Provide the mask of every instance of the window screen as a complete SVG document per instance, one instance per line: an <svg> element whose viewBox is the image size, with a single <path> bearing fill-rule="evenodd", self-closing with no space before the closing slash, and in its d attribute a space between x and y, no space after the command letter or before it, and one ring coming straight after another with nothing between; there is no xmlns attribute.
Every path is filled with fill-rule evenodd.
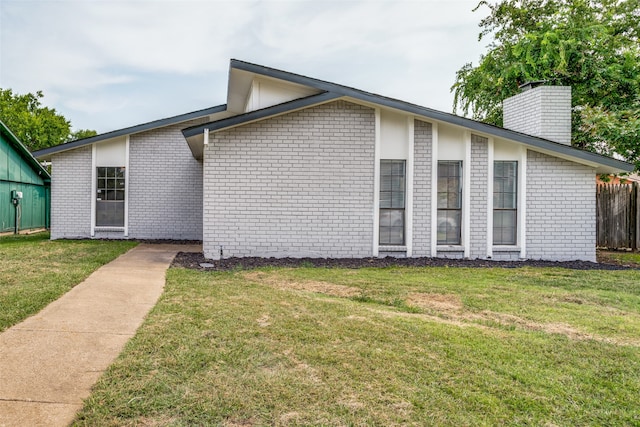
<svg viewBox="0 0 640 427"><path fill-rule="evenodd" d="M379 245L404 245L405 199L405 160L381 160L380 169L380 190Z"/></svg>
<svg viewBox="0 0 640 427"><path fill-rule="evenodd" d="M494 168L493 197L493 244L498 245L515 245L517 242L517 161L494 161Z"/></svg>
<svg viewBox="0 0 640 427"><path fill-rule="evenodd" d="M109 226L124 227L124 222L125 179L125 167L98 167L96 175L97 179L96 210L96 226Z"/></svg>
<svg viewBox="0 0 640 427"><path fill-rule="evenodd" d="M437 184L438 188L437 213L437 244L452 244L456 245L461 243L462 197L462 161L438 161L438 179Z"/></svg>

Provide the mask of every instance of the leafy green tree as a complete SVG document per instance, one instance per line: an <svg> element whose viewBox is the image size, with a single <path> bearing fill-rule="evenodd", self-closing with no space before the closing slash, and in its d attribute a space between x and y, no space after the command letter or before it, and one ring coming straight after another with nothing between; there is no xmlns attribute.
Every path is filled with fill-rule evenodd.
<svg viewBox="0 0 640 427"><path fill-rule="evenodd" d="M63 143L71 140L96 135L95 131L82 129L72 134L70 122L61 115L54 109L42 106L41 101L44 95L40 90L34 94L28 93L23 95L15 93L10 89L0 89L0 118L26 146L29 150L34 151Z"/></svg>
<svg viewBox="0 0 640 427"><path fill-rule="evenodd" d="M572 86L572 119L573 145L607 155L617 155L640 166L640 0L504 0L492 3L482 0L476 8L488 7L489 15L481 20L479 39L493 37L486 54L481 57L478 65L466 64L456 73L456 80L451 89L454 93L454 109L472 117L496 125L502 125L502 100L519 92L518 86L528 81L545 80L551 84Z"/></svg>
<svg viewBox="0 0 640 427"><path fill-rule="evenodd" d="M97 135L97 132L94 130L84 129L80 129L77 131L72 133L71 136L71 140L75 140L87 138Z"/></svg>

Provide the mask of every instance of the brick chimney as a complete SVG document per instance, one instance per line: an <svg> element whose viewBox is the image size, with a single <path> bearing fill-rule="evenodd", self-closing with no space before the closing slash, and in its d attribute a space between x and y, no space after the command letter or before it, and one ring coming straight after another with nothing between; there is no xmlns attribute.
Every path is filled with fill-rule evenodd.
<svg viewBox="0 0 640 427"><path fill-rule="evenodd" d="M541 86L541 82L532 82L520 86L522 92L503 101L503 122L505 128L571 146L571 86Z"/></svg>

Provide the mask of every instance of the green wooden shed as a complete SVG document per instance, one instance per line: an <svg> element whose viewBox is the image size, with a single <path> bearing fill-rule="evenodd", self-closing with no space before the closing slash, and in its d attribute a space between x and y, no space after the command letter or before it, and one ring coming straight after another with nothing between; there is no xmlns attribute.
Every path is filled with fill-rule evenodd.
<svg viewBox="0 0 640 427"><path fill-rule="evenodd" d="M31 154L28 150L8 128L5 124L0 121L0 233L43 228L49 228L50 214L50 175Z"/></svg>

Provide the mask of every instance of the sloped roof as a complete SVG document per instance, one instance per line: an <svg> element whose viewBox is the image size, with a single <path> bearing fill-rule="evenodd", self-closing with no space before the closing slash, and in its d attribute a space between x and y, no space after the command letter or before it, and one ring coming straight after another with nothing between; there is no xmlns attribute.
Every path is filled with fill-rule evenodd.
<svg viewBox="0 0 640 427"><path fill-rule="evenodd" d="M247 72L317 89L320 94L258 110L184 129L183 134L192 147L195 139L206 129L213 132L282 114L337 99L349 99L406 112L428 120L432 120L463 127L482 134L506 139L520 143L540 151L572 159L578 162L590 164L597 168L599 173L631 172L635 167L629 163L545 139L540 138L429 108L326 81L238 60L232 59L230 63L230 87L233 83L232 79L234 72Z"/></svg>
<svg viewBox="0 0 640 427"><path fill-rule="evenodd" d="M39 159L47 159L53 154L77 148L105 140L167 126L201 117L216 115L221 119L204 124L186 128L182 132L196 158L201 157L204 130L215 131L237 126L340 99L393 109L412 114L425 120L444 123L465 128L484 135L501 138L525 145L535 150L568 159L595 167L598 173L608 173L631 172L635 167L629 163L552 141L517 132L448 113L326 81L243 61L232 59L230 65L228 95L228 104L213 107L125 128L83 139L36 151L32 154ZM315 89L318 94L312 95L251 112L238 114L228 110L229 101L238 104L238 96L232 97L231 94L245 91L247 83L253 76L270 78L291 84ZM238 110L237 105L233 110Z"/></svg>
<svg viewBox="0 0 640 427"><path fill-rule="evenodd" d="M53 154L74 149L101 141L118 137L142 132L175 124L226 111L226 105L219 105L205 109L153 121L117 130L86 138L69 142L55 146L36 151L32 154L36 157L43 159L49 158Z"/></svg>
<svg viewBox="0 0 640 427"><path fill-rule="evenodd" d="M8 142L14 149L25 161L45 182L49 182L52 179L47 171L36 159L30 152L2 121L0 121L0 131L4 136Z"/></svg>

